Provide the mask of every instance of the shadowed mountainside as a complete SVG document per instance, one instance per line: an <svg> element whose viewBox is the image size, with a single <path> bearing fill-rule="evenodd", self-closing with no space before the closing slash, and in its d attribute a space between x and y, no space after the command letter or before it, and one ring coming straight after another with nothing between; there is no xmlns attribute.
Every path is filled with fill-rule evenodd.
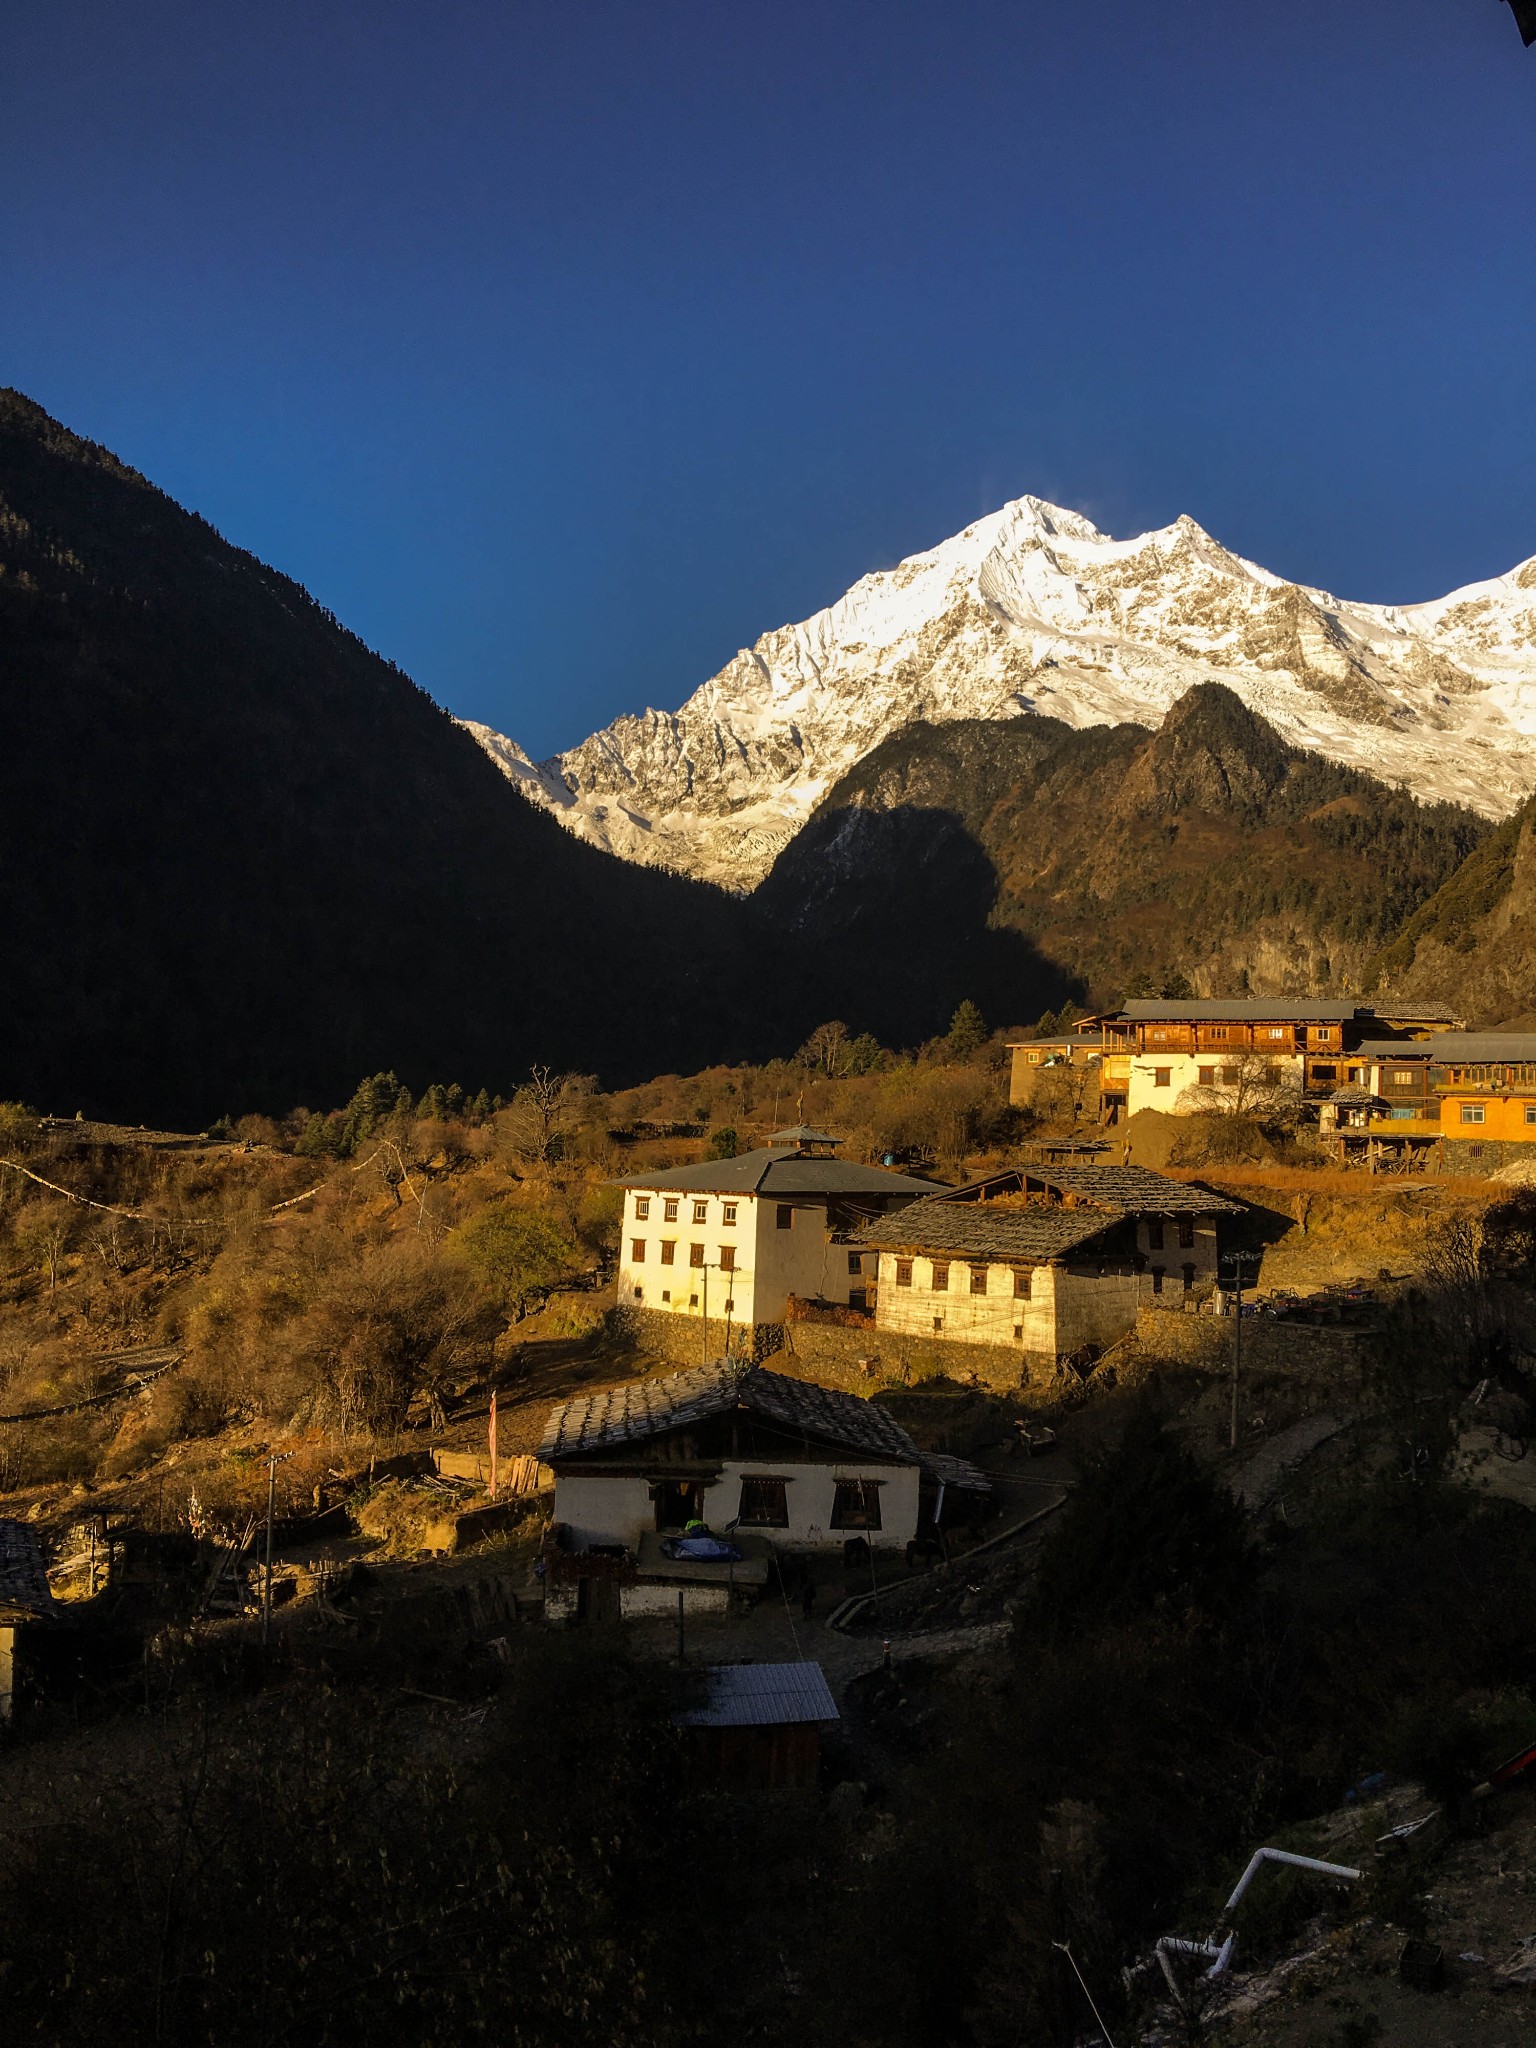
<svg viewBox="0 0 1536 2048"><path fill-rule="evenodd" d="M764 909L840 965L850 1022L878 1031L915 998L913 984L935 966L944 989L964 983L993 1015L1028 1014L1025 1004L997 1005L997 966L1035 977L1047 1000L1059 1000L1061 962L1092 999L1114 999L1140 974L1162 984L1182 976L1199 993L1310 991L1360 986L1372 957L1490 835L1486 821L1452 805L1427 806L1360 773L1290 746L1222 685L1203 685L1185 694L1155 734L1135 724L1075 730L1048 718L911 726L884 743L830 792L756 894ZM940 1026L941 990L935 986L930 1030Z"/></svg>
<svg viewBox="0 0 1536 2048"><path fill-rule="evenodd" d="M359 1073L393 1065L419 1085L434 1077L505 1089L536 1059L630 1079L778 1043L755 915L713 889L628 865L580 843L514 793L474 741L400 671L374 654L295 584L234 547L100 447L74 436L20 394L0 390L0 948L7 998L0 1010L0 1096L196 1125L224 1110L343 1100ZM743 1012L729 992L750 975L769 995Z"/></svg>

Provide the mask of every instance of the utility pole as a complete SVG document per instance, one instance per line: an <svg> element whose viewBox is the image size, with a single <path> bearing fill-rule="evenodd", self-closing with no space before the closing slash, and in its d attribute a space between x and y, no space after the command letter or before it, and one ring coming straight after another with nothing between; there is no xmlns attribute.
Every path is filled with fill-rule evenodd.
<svg viewBox="0 0 1536 2048"><path fill-rule="evenodd" d="M272 1579L274 1524L275 1480L276 1465L292 1454L273 1454L268 1458L269 1478L266 1517L265 1548L265 1568L263 1590L262 1625L262 1642L264 1648L269 1646L272 1603Z"/></svg>
<svg viewBox="0 0 1536 2048"><path fill-rule="evenodd" d="M1259 1261L1257 1255L1235 1253L1228 1256L1234 1274L1235 1304L1231 1378L1229 1449L1235 1452L1238 1448L1240 1392L1243 1272L1245 1262L1251 1259L1257 1268Z"/></svg>
<svg viewBox="0 0 1536 2048"><path fill-rule="evenodd" d="M497 1424L497 1392L493 1389L490 1396L488 1431L489 1477L489 1497L493 1500L497 1497L498 1487Z"/></svg>

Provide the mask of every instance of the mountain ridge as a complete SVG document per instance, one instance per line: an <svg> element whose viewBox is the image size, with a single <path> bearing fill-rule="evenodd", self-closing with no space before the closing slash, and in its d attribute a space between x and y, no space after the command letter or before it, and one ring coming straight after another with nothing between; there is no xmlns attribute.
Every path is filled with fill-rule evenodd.
<svg viewBox="0 0 1536 2048"><path fill-rule="evenodd" d="M811 619L761 635L673 712L630 714L543 763L483 724L468 728L522 791L575 832L630 859L753 889L838 778L905 723L1047 715L1076 728L1134 722L1152 726L1194 684L1224 682L1286 740L1434 801L1453 800L1495 818L1512 812L1536 784L1536 561L1413 607L1356 603L1286 580L1229 551L1186 514L1164 528L1118 542L1079 514L1024 496L932 549L865 577Z"/></svg>

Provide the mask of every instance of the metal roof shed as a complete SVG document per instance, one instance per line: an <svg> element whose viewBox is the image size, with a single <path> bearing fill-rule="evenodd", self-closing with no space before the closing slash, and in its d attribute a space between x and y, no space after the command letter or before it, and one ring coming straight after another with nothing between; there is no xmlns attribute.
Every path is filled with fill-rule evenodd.
<svg viewBox="0 0 1536 2048"><path fill-rule="evenodd" d="M714 1782L759 1789L813 1789L819 1781L823 1730L841 1719L821 1666L815 1661L713 1666L706 1673L706 1702L673 1716L689 1746L691 1766L697 1775Z"/></svg>

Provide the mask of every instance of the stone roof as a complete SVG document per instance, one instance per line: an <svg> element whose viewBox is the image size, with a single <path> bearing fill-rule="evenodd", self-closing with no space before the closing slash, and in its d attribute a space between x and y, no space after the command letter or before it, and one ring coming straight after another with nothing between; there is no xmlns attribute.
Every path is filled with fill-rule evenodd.
<svg viewBox="0 0 1536 2048"><path fill-rule="evenodd" d="M1092 1206L1012 1208L1001 1205L930 1198L912 1204L867 1226L857 1237L857 1243L876 1248L946 1253L992 1260L1051 1260L1093 1240L1124 1219L1124 1214Z"/></svg>
<svg viewBox="0 0 1536 2048"><path fill-rule="evenodd" d="M608 1183L644 1191L741 1193L780 1196L819 1194L836 1197L901 1196L908 1198L931 1192L935 1183L886 1170L775 1147L763 1147L729 1160L709 1161L690 1166L630 1173Z"/></svg>
<svg viewBox="0 0 1536 2048"><path fill-rule="evenodd" d="M873 1247L943 1252L1004 1260L1057 1258L1095 1238L1131 1215L1205 1215L1241 1212L1241 1205L1202 1189L1174 1181L1145 1167L1089 1164L1016 1168L917 1201L866 1226L857 1241ZM1059 1205L1021 1206L981 1198L986 1190L1013 1178L1074 1199Z"/></svg>
<svg viewBox="0 0 1536 2048"><path fill-rule="evenodd" d="M719 1363L609 1389L561 1404L550 1410L538 1455L547 1462L644 1442L739 1408L828 1443L911 1464L921 1460L909 1434L882 1407L858 1397L755 1367L742 1367Z"/></svg>
<svg viewBox="0 0 1536 2048"><path fill-rule="evenodd" d="M0 1519L0 1623L9 1625L42 1619L56 1619L57 1609L48 1581L36 1533L24 1524L10 1519Z"/></svg>
<svg viewBox="0 0 1536 2048"><path fill-rule="evenodd" d="M1030 1180L1041 1180L1053 1189L1082 1196L1126 1212L1174 1214L1240 1213L1242 1205L1199 1187L1179 1182L1144 1166L1091 1164L1025 1168Z"/></svg>

